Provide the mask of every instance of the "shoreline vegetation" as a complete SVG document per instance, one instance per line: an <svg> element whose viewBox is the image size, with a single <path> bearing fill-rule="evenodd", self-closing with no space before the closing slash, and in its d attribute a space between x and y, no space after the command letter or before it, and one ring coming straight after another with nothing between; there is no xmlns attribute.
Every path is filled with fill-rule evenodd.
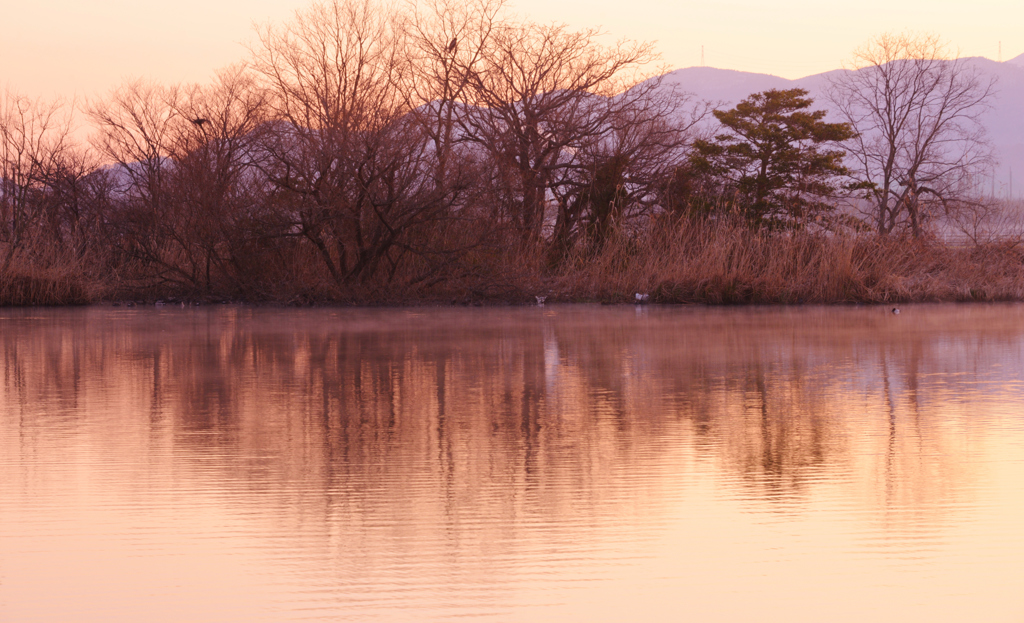
<svg viewBox="0 0 1024 623"><path fill-rule="evenodd" d="M853 71L840 74L825 94L832 116L801 89L758 92L725 111L662 82L652 44L624 41L604 46L601 30L535 23L508 14L502 0L433 0L398 7L371 0L324 0L296 13L290 22L258 27L246 62L225 69L208 85L168 85L136 80L78 107L6 93L0 95L0 306L69 305L119 301L240 302L297 305L532 304L536 301L628 303L640 292L652 303L767 304L1024 300L1024 208L984 192L993 160L978 119L995 87L932 36L880 35L853 54ZM87 118L93 133L87 146L75 142L77 117Z"/></svg>
<svg viewBox="0 0 1024 623"><path fill-rule="evenodd" d="M247 271L248 281L236 280L233 287L198 293L145 284L119 282L116 275L98 275L82 265L64 261L43 269L14 264L0 284L0 303L7 306L169 301L206 304L223 301L288 305L455 305L536 304L536 297L543 295L548 303L632 303L636 292L649 294L649 303L730 305L747 304L871 304L929 302L1024 301L1024 249L1019 244L999 242L958 246L941 243L864 234L841 236L753 231L746 227L682 222L646 235L613 237L597 256L574 256L552 272L539 249L495 252L477 251L430 280L409 280L415 273L396 275L391 284L339 291L325 273L296 255L264 272Z"/></svg>

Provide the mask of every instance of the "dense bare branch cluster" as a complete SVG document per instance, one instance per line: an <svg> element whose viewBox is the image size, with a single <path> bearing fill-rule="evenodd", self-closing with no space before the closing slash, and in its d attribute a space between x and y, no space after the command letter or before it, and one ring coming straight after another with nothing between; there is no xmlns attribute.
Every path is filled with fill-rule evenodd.
<svg viewBox="0 0 1024 623"><path fill-rule="evenodd" d="M963 59L950 56L944 43L935 35L883 34L855 52L852 68L832 80L828 96L840 114L860 132L848 149L856 176L866 191L871 222L880 234L887 234L905 225L915 237L922 237L925 221L939 213L956 213L978 195L980 174L991 165L993 157L979 119L995 89L994 79L985 78Z"/></svg>
<svg viewBox="0 0 1024 623"><path fill-rule="evenodd" d="M846 140L860 188L870 196L878 232L889 233L904 225L920 236L931 211L966 205L971 174L988 160L976 118L993 87L960 63L946 60L936 40L884 37L858 53L859 69L833 85L832 98L848 124L825 124L801 91L772 118L764 106L744 118L743 144L720 145L722 158L748 152L764 176L700 164L693 145L711 162L710 106L667 86L651 67L658 57L650 43L603 43L603 32L515 19L504 12L503 0L436 0L400 5L378 0L321 0L283 23L258 27L248 62L222 70L210 84L165 86L136 79L82 108L95 129L91 150L72 143L71 107L6 93L0 104L0 301L70 300L49 294L76 273L83 282L104 283L103 296L297 301L420 298L459 292L466 297L520 297L532 275L554 273L597 260L611 240L637 245L687 216L721 222L747 206L746 226L779 223L797 230L830 211L840 186L832 177L846 173L840 150L814 146ZM714 111L723 129L741 112Z"/></svg>

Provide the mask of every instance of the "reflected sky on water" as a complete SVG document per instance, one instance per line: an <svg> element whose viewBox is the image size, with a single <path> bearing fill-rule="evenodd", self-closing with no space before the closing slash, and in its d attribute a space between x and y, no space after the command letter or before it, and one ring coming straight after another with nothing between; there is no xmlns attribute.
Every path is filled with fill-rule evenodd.
<svg viewBox="0 0 1024 623"><path fill-rule="evenodd" d="M460 617L494 621L1024 620L1024 309L1022 305L906 306L898 317L879 307L750 308L561 306L489 309L393 309L112 308L0 310L0 621L445 621Z"/></svg>

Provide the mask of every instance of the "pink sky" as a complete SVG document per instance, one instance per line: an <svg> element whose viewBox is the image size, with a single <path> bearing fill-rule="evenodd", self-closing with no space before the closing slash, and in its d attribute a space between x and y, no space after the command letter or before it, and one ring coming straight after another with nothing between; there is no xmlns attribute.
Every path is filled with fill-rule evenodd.
<svg viewBox="0 0 1024 623"><path fill-rule="evenodd" d="M862 0L851 7L817 0L671 2L662 0L521 0L511 6L517 13L541 21L561 21L576 26L603 26L612 36L657 41L666 63L676 68L700 65L702 45L707 66L768 73L793 78L838 68L854 48L878 32L909 29L939 33L966 55L997 59L1001 40L1003 61L1024 52L1024 3L1019 0L978 0L972 3L949 0ZM0 25L0 84L33 96L89 97L104 94L128 77L145 77L164 82L206 81L216 69L245 57L244 43L251 37L253 23L285 20L307 0L179 0L171 4L118 0L36 0L6 7Z"/></svg>

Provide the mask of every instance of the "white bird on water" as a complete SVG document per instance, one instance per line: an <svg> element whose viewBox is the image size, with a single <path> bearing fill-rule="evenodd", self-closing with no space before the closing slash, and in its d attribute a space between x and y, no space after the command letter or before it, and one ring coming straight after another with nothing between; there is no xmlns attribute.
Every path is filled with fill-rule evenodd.
<svg viewBox="0 0 1024 623"><path fill-rule="evenodd" d="M900 313L900 309L897 307L893 307L891 311L892 314L895 315L899 315Z"/></svg>
<svg viewBox="0 0 1024 623"><path fill-rule="evenodd" d="M535 296L536 301L538 306L544 306L545 301L547 297L548 296Z"/></svg>

